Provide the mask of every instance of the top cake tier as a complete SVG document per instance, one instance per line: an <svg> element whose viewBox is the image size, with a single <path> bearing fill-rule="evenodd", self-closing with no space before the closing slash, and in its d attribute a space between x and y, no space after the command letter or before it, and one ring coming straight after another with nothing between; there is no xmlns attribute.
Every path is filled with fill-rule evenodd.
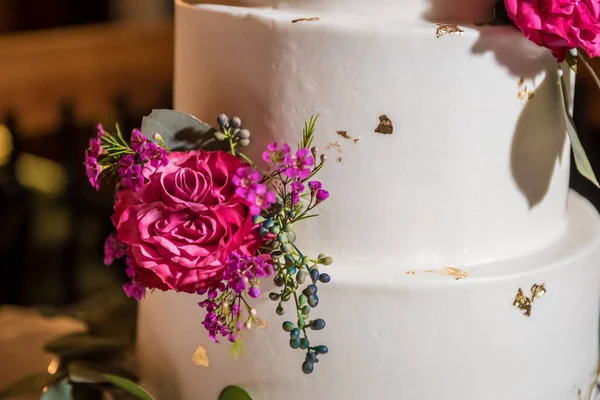
<svg viewBox="0 0 600 400"><path fill-rule="evenodd" d="M391 15L408 19L423 19L438 22L472 23L488 20L495 0L367 0L239 0L226 0L220 2L214 1L219 4L252 7L270 7L280 9L288 9L305 10L317 13L324 12L356 13L366 15ZM203 3L211 3L206 0Z"/></svg>
<svg viewBox="0 0 600 400"><path fill-rule="evenodd" d="M569 146L561 103L557 64L551 53L527 40L516 28L502 27L441 26L427 21L407 21L401 17L368 18L363 15L216 5L191 6L179 0L176 12L175 108L211 122L222 112L240 117L252 134L252 146L246 151L256 160L269 142L298 143L305 119L320 113L314 142L330 160L318 175L332 196L318 208L322 216L304 221L293 229L309 253L327 251L342 265L361 265L378 269L401 266L412 269L431 269L448 264L465 265L509 259L546 247L562 233L566 225L565 213L569 175Z"/></svg>

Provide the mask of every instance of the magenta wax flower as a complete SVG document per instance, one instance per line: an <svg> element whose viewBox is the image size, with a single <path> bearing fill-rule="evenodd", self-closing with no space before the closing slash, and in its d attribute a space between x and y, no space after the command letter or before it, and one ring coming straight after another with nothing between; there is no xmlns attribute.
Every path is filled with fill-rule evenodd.
<svg viewBox="0 0 600 400"><path fill-rule="evenodd" d="M147 139L138 129L134 129L131 136L130 141L131 147L135 152L139 154L143 154L145 147L147 143Z"/></svg>
<svg viewBox="0 0 600 400"><path fill-rule="evenodd" d="M100 187L100 175L103 168L99 165L97 157L93 156L89 151L85 151L85 161L86 175L90 184L98 191Z"/></svg>
<svg viewBox="0 0 600 400"><path fill-rule="evenodd" d="M285 143L280 144L275 142L268 145L266 150L263 154L263 160L275 168L283 167L287 158L291 154L291 149L289 145Z"/></svg>
<svg viewBox="0 0 600 400"><path fill-rule="evenodd" d="M97 157L101 154L102 154L104 150L102 147L101 142L101 138L105 133L105 132L102 125L98 123L97 128L98 131L96 137L91 138L89 141L89 147L90 155L93 157Z"/></svg>
<svg viewBox="0 0 600 400"><path fill-rule="evenodd" d="M288 167L286 168L285 173L287 176L293 179L299 178L300 180L305 179L309 176L311 172L311 168L314 164L314 158L308 148L302 148L297 150L295 157L289 156L287 160Z"/></svg>
<svg viewBox="0 0 600 400"><path fill-rule="evenodd" d="M123 285L123 289L128 297L139 301L142 300L145 295L146 290L145 287L138 283L126 283Z"/></svg>
<svg viewBox="0 0 600 400"><path fill-rule="evenodd" d="M163 167L167 165L168 163L167 153L165 149L153 142L148 142L142 156L142 158L146 163L149 159L151 167L157 168L161 166Z"/></svg>
<svg viewBox="0 0 600 400"><path fill-rule="evenodd" d="M252 286L251 286L248 292L248 295L252 298L259 298L260 296L260 290L259 286L254 285Z"/></svg>
<svg viewBox="0 0 600 400"><path fill-rule="evenodd" d="M315 192L320 189L322 188L322 183L319 181L309 181L308 183L309 189L312 191L310 192Z"/></svg>
<svg viewBox="0 0 600 400"><path fill-rule="evenodd" d="M118 241L115 233L111 233L105 241L104 248L104 264L108 266L112 265L116 259L123 258L125 255L126 245Z"/></svg>
<svg viewBox="0 0 600 400"><path fill-rule="evenodd" d="M301 194L304 192L305 188L304 184L298 181L296 181L290 185L291 190L292 194L292 204L294 205L299 203L300 201Z"/></svg>
<svg viewBox="0 0 600 400"><path fill-rule="evenodd" d="M318 202L322 202L328 199L329 195L329 192L323 189L319 189L316 194L317 203Z"/></svg>
<svg viewBox="0 0 600 400"><path fill-rule="evenodd" d="M135 163L135 157L131 154L127 154L119 160L118 167L118 174L121 178L121 182L125 187L130 189L131 191L136 192L140 189L144 182L142 173L142 169L141 165Z"/></svg>
<svg viewBox="0 0 600 400"><path fill-rule="evenodd" d="M274 192L270 190L263 184L255 184L248 193L246 198L250 203L250 214L254 216L260 214L261 210L267 209L273 205L276 201L276 196Z"/></svg>
<svg viewBox="0 0 600 400"><path fill-rule="evenodd" d="M247 199L249 193L255 185L261 181L262 177L261 172L254 170L247 166L239 168L236 172L236 175L232 176L232 181L236 187L236 195L243 198Z"/></svg>

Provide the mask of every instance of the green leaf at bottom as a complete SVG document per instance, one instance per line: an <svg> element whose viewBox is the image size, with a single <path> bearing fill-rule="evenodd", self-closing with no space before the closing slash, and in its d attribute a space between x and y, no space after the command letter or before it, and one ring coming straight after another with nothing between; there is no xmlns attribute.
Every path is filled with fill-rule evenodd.
<svg viewBox="0 0 600 400"><path fill-rule="evenodd" d="M109 374L103 374L104 378L108 381L113 385L129 393L139 399L144 400L154 400L154 398L142 388L134 382L124 378L117 376Z"/></svg>
<svg viewBox="0 0 600 400"><path fill-rule="evenodd" d="M246 391L237 386L227 386L221 393L218 400L253 400Z"/></svg>
<svg viewBox="0 0 600 400"><path fill-rule="evenodd" d="M600 187L589 160L582 145L577 133L574 122L569 111L567 97L567 90L565 78L561 76L560 81L560 86L562 93L561 100L562 100L566 121L567 129L573 151L575 163L580 174L593 183L596 187Z"/></svg>

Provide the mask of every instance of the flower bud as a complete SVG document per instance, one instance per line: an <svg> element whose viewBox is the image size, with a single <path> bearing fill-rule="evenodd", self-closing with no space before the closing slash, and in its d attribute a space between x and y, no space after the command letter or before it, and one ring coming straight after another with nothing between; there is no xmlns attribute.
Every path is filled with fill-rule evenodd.
<svg viewBox="0 0 600 400"><path fill-rule="evenodd" d="M323 163L327 160L327 156L325 154L321 154L320 159L321 163Z"/></svg>
<svg viewBox="0 0 600 400"><path fill-rule="evenodd" d="M226 139L226 135L222 132L216 132L214 135L216 139L220 141L224 141Z"/></svg>
<svg viewBox="0 0 600 400"><path fill-rule="evenodd" d="M239 132L238 136L242 139L249 139L251 135L249 130L247 129L241 129Z"/></svg>
<svg viewBox="0 0 600 400"><path fill-rule="evenodd" d="M231 126L234 128L239 128L241 125L241 119L238 117L233 117L230 122Z"/></svg>
<svg viewBox="0 0 600 400"><path fill-rule="evenodd" d="M310 149L312 154L315 157L317 157L318 151L319 151L317 147L315 146L314 146Z"/></svg>
<svg viewBox="0 0 600 400"><path fill-rule="evenodd" d="M242 147L246 147L250 145L250 140L248 139L241 139L239 142L239 143Z"/></svg>
<svg viewBox="0 0 600 400"><path fill-rule="evenodd" d="M221 114L218 118L217 120L219 125L223 127L227 125L229 120L227 115L225 114Z"/></svg>

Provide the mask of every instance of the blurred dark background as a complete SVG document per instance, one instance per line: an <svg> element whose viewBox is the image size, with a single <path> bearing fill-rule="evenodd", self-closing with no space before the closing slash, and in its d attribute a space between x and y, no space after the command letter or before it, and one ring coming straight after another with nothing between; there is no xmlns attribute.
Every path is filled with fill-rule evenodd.
<svg viewBox="0 0 600 400"><path fill-rule="evenodd" d="M103 241L112 229L109 219L112 208L112 192L95 193L84 176L83 153L98 121L111 128L116 120L125 131L130 131L154 108L172 108L173 42L173 0L0 0L0 303L24 306L45 305L60 307L80 302L92 295L119 289L124 280L122 269L103 266ZM575 118L585 147L596 171L600 171L600 93L582 67L576 87ZM577 174L573 167L572 186L600 207L600 192Z"/></svg>
<svg viewBox="0 0 600 400"><path fill-rule="evenodd" d="M126 132L132 130L153 107L172 107L173 41L173 0L0 0L0 303L23 305L62 305L75 303L92 294L120 286L123 280L122 271L102 265L103 239L110 232L111 192L96 194L83 176L82 153L98 121L111 128L117 120Z"/></svg>

